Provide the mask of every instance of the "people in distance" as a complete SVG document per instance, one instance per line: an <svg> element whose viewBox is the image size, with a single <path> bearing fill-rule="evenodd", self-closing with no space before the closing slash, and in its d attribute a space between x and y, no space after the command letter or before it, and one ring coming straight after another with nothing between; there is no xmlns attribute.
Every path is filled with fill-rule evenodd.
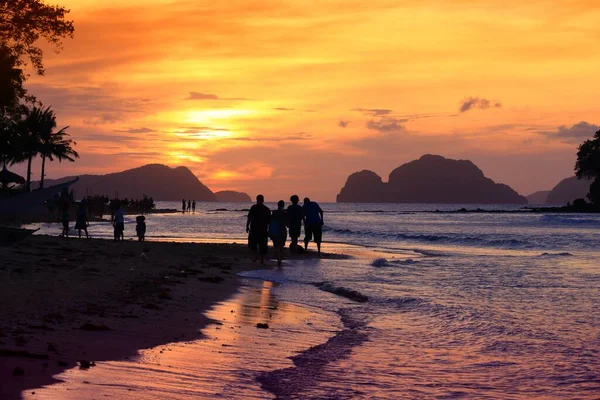
<svg viewBox="0 0 600 400"><path fill-rule="evenodd" d="M287 211L284 209L285 205L285 201L280 200L277 205L278 208L272 212L269 228L269 235L273 243L276 252L277 260L277 265L281 267L282 263L284 250L287 239L288 215Z"/></svg>
<svg viewBox="0 0 600 400"><path fill-rule="evenodd" d="M256 198L256 204L251 207L247 218L246 231L248 234L248 246L255 253L254 262L260 257L260 261L264 266L264 258L267 252L269 227L271 216L270 210L264 203L264 196L259 194Z"/></svg>
<svg viewBox="0 0 600 400"><path fill-rule="evenodd" d="M323 215L324 213L318 203L312 201L307 197L305 197L303 206L305 226L305 236L304 240L305 246L305 250L307 250L309 242L314 239L314 241L317 245L319 258L321 254L322 230L324 223Z"/></svg>
<svg viewBox="0 0 600 400"><path fill-rule="evenodd" d="M79 230L78 231L78 237L81 238L82 230L85 232L86 238L89 238L88 229L89 224L88 213L88 203L85 198L80 201L78 208L75 229Z"/></svg>
<svg viewBox="0 0 600 400"><path fill-rule="evenodd" d="M114 228L114 241L122 241L124 238L124 215L122 207L120 202L116 202L116 207L115 216L113 224Z"/></svg>
<svg viewBox="0 0 600 400"><path fill-rule="evenodd" d="M304 214L302 206L299 205L299 197L296 195L292 195L290 199L292 203L287 209L288 218L289 224L290 248L290 252L299 252L303 250L302 246L298 246L298 240L301 234L301 229L304 218Z"/></svg>
<svg viewBox="0 0 600 400"><path fill-rule="evenodd" d="M196 207L196 202L194 199L192 202L192 212L195 213Z"/></svg>
<svg viewBox="0 0 600 400"><path fill-rule="evenodd" d="M185 213L186 211L186 203L185 199L182 199L182 213Z"/></svg>
<svg viewBox="0 0 600 400"><path fill-rule="evenodd" d="M145 220L145 216L141 215L136 217L136 233L138 237L138 241L142 242L145 241L146 225Z"/></svg>
<svg viewBox="0 0 600 400"><path fill-rule="evenodd" d="M192 206L191 200L188 200L187 207L187 211L190 212L191 212Z"/></svg>

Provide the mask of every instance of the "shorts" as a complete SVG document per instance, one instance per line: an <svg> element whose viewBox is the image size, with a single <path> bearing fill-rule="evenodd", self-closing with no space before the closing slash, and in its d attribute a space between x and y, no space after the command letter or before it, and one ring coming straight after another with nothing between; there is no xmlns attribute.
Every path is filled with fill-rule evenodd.
<svg viewBox="0 0 600 400"><path fill-rule="evenodd" d="M301 224L297 224L299 225L291 225L289 228L289 232L290 238L299 238L301 234Z"/></svg>
<svg viewBox="0 0 600 400"><path fill-rule="evenodd" d="M252 251L256 251L258 246L259 253L263 255L267 253L268 245L268 234L265 230L265 232L256 233L250 232L248 238L248 246Z"/></svg>
<svg viewBox="0 0 600 400"><path fill-rule="evenodd" d="M316 243L321 243L322 241L322 226L322 223L312 224L305 225L305 237L304 241L307 243L314 239L315 244Z"/></svg>
<svg viewBox="0 0 600 400"><path fill-rule="evenodd" d="M64 229L69 229L69 220L67 219L63 219L62 224Z"/></svg>

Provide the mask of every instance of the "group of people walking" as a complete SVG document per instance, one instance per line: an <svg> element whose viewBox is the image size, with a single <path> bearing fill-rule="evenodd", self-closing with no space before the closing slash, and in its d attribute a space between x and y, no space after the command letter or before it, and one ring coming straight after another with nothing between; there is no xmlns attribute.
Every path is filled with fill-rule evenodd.
<svg viewBox="0 0 600 400"><path fill-rule="evenodd" d="M295 195L291 196L290 200L292 204L285 208L285 202L281 199L277 205L277 209L272 212L264 203L264 196L259 194L256 198L256 204L252 206L248 214L246 229L248 235L248 245L255 254L255 261L259 259L264 265L264 257L267 253L269 237L272 241L276 252L278 266L281 266L289 228L290 246L290 252L306 251L311 240L316 243L319 257L321 253L322 229L324 225L323 212L318 203L311 201L308 197L304 198L303 206L299 206L299 197ZM303 248L297 244L301 233L302 225L304 225L305 235Z"/></svg>
<svg viewBox="0 0 600 400"><path fill-rule="evenodd" d="M188 199L187 204L185 199L182 199L182 212L184 213L188 212L193 213L195 213L196 205L196 201L194 200L189 200Z"/></svg>

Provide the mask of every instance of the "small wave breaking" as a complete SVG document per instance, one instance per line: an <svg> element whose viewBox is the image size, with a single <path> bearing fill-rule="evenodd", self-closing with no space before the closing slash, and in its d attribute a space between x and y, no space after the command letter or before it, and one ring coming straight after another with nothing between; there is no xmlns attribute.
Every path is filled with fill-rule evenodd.
<svg viewBox="0 0 600 400"><path fill-rule="evenodd" d="M329 282L320 282L318 283L314 283L313 285L321 290L343 297L356 302L364 303L369 301L369 297L355 290L343 287L333 285Z"/></svg>
<svg viewBox="0 0 600 400"><path fill-rule="evenodd" d="M391 261L386 259L387 258L377 258L371 262L371 266L376 267L385 267L397 265L410 265L415 264L419 261L416 261L412 259L392 260Z"/></svg>

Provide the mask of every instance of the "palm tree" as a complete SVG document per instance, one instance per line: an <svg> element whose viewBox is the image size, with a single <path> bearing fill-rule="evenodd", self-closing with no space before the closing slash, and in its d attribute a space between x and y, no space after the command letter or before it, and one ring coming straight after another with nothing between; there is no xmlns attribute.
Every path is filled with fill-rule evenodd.
<svg viewBox="0 0 600 400"><path fill-rule="evenodd" d="M30 191L31 181L31 168L33 158L38 154L40 145L39 135L44 118L42 109L35 106L25 110L24 118L16 123L16 130L18 154L15 154L11 162L11 164L27 161L26 191Z"/></svg>
<svg viewBox="0 0 600 400"><path fill-rule="evenodd" d="M78 153L72 148L76 143L66 137L70 136L66 132L67 126L55 132L57 126L56 121L56 117L53 111L49 107L42 111L44 118L41 127L39 139L40 139L38 153L42 159L42 163L40 188L44 188L45 168L46 159L53 162L55 157L60 162L66 160L73 162L79 157Z"/></svg>

